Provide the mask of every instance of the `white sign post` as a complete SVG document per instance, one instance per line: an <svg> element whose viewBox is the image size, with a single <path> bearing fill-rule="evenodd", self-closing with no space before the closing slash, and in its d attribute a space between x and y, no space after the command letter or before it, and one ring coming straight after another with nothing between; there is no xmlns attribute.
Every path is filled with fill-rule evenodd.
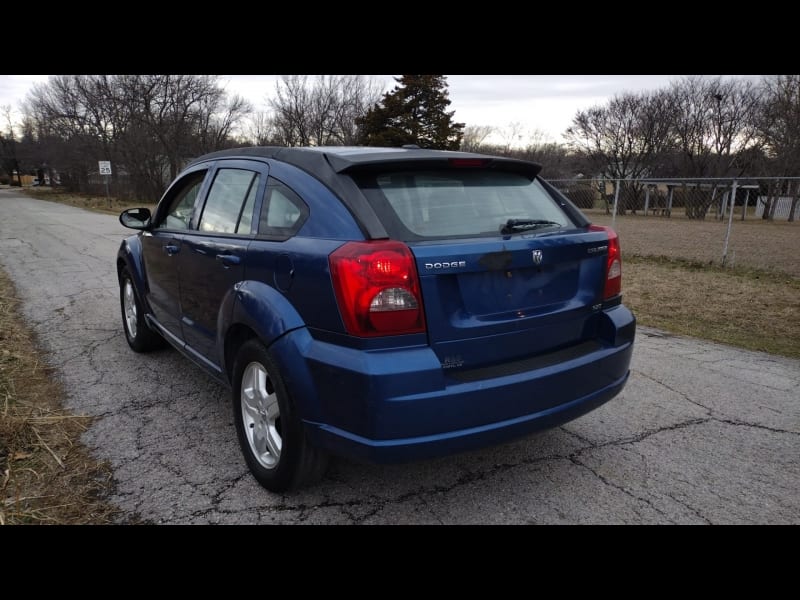
<svg viewBox="0 0 800 600"><path fill-rule="evenodd" d="M106 176L105 180L106 194L110 205L109 188L109 179L112 173L111 165L111 161L98 161L99 169L99 174Z"/></svg>

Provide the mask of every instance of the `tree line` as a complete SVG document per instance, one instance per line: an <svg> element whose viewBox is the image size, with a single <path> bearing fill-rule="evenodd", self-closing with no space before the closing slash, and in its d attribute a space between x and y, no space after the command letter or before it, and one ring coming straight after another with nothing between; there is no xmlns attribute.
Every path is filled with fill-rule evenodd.
<svg viewBox="0 0 800 600"><path fill-rule="evenodd" d="M47 83L34 85L24 103L24 115L19 143L13 144L11 139L4 144L5 149L13 145L14 155L4 150L4 169L8 175L11 162L20 170L33 171L38 175L53 180L57 177L69 191L88 192L91 176L97 172L97 160L110 160L115 167L114 180L124 175L128 183L128 195L137 198L158 198L166 183L178 173L188 157L230 145L234 129L251 108L240 96L227 96L215 76L161 75L60 75L49 78ZM14 130L9 127L6 138L14 138Z"/></svg>
<svg viewBox="0 0 800 600"><path fill-rule="evenodd" d="M625 92L615 95L605 103L577 112L564 135L564 143L544 142L540 131L529 135L527 145L513 144L510 140L522 138L521 125L513 123L503 130L488 126L471 125L465 129L462 149L523 157L538 156L563 165L552 176L574 177L579 174L614 179L634 179L644 177L738 177L752 174L784 176L800 175L800 75L765 76L759 83L746 79L691 76L682 78L662 89L640 92ZM494 133L506 138L506 144L488 143L484 140Z"/></svg>
<svg viewBox="0 0 800 600"><path fill-rule="evenodd" d="M624 180L635 194L638 178L696 177L787 176L800 174L800 75L768 76L759 81L718 77L685 77L660 90L619 93L605 103L577 112L560 142L546 141L539 133L524 140L521 125L513 124L501 132L491 126L455 123L445 75L402 75L393 90L385 92L378 82L365 76L282 76L263 111L257 111L240 96L227 94L217 76L177 75L59 75L33 87L23 105L23 119L16 134L6 110L5 132L0 137L0 179L24 172L56 177L70 190L85 192L97 181L97 160L110 160L115 167L113 181L126 180L120 194L139 199L155 199L189 159L210 151L244 145L416 145L429 148L455 149L518 157L541 163L546 178L593 177ZM798 196L798 183L781 183L789 188L773 192ZM505 143L488 143L500 133ZM696 218L702 218L708 208L700 206Z"/></svg>
<svg viewBox="0 0 800 600"><path fill-rule="evenodd" d="M688 178L783 177L800 176L800 75L765 76L758 82L747 79L691 76L682 78L661 89L617 94L605 103L577 112L564 135L564 143L544 143L535 139L525 147L484 143L492 128L467 127L463 145L473 151L509 155L541 162L544 166L542 173L547 178L569 178L581 176L602 180L622 180L621 189L627 197L635 199L644 197L644 185L639 178ZM764 217L770 217L777 203L772 201L780 195L793 197L793 207L800 196L800 181L771 180L764 191L769 203ZM703 196L702 200L687 206L687 217L703 219L712 203L721 196L722 182Z"/></svg>
<svg viewBox="0 0 800 600"><path fill-rule="evenodd" d="M280 78L265 111L258 111L240 96L227 94L217 75L59 75L33 87L23 104L23 120L19 127L13 127L8 106L4 133L0 135L0 182L21 183L21 173L32 174L46 181L57 182L71 192L90 193L103 189L97 161L112 162L111 187L117 197L154 201L187 162L201 154L234 146L263 145L291 146L419 144L425 147L459 149L461 124L453 123L445 76L405 75L397 79L399 85L389 93L373 78L355 75L323 76L288 75Z"/></svg>

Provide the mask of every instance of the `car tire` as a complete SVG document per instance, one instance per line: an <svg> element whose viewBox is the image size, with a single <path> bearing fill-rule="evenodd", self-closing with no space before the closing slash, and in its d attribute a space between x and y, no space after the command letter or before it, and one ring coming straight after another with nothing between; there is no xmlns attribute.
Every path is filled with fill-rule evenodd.
<svg viewBox="0 0 800 600"><path fill-rule="evenodd" d="M233 390L232 399L235 425L240 446L250 471L263 487L273 492L282 492L318 481L323 476L328 464L328 455L309 443L296 406L287 390L279 369L267 350L259 340L252 339L244 343L237 353L233 368Z"/></svg>
<svg viewBox="0 0 800 600"><path fill-rule="evenodd" d="M165 342L161 336L150 328L144 316L144 311L131 276L127 268L123 268L120 274L120 301L123 325L128 344L135 352L147 352L164 346Z"/></svg>

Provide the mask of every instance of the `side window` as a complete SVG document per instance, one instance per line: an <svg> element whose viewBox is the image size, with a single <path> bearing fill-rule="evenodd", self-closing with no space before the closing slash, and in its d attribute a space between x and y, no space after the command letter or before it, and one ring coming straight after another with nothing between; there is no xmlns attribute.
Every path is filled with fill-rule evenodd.
<svg viewBox="0 0 800 600"><path fill-rule="evenodd" d="M255 233L255 229L253 226L253 213L255 201L259 183L259 176L257 175L249 190L238 226L237 227L237 233L246 234Z"/></svg>
<svg viewBox="0 0 800 600"><path fill-rule="evenodd" d="M199 225L199 231L222 233L250 233L250 224L255 194L258 187L259 175L252 171L241 169L218 169L208 195Z"/></svg>
<svg viewBox="0 0 800 600"><path fill-rule="evenodd" d="M261 211L258 234L286 239L298 230L305 221L309 213L308 207L295 192L282 183L270 177L267 181L267 195Z"/></svg>
<svg viewBox="0 0 800 600"><path fill-rule="evenodd" d="M187 176L171 201L165 217L161 221L156 227L166 229L188 229L192 218L195 201L203 183L207 170L202 170Z"/></svg>

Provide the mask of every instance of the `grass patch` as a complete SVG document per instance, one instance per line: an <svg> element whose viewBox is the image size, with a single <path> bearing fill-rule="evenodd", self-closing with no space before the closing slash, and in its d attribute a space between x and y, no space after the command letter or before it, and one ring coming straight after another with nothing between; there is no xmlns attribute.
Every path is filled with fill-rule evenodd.
<svg viewBox="0 0 800 600"><path fill-rule="evenodd" d="M656 257L662 256L708 264L720 265L728 223L709 219L702 221L677 218L627 215L616 220L615 227L619 235L623 253L634 255ZM750 219L744 222L733 220L726 265L786 273L800 278L800 254L796 251L800 246L800 222L770 221L759 219ZM594 215L590 217L599 224L611 225L611 218L604 215Z"/></svg>
<svg viewBox="0 0 800 600"><path fill-rule="evenodd" d="M796 358L800 358L800 279L779 272L739 267L732 269L686 260L667 257L643 257L625 254L623 264L623 291L625 304L631 308L641 324L683 334L750 349Z"/></svg>
<svg viewBox="0 0 800 600"><path fill-rule="evenodd" d="M25 325L18 310L19 304L12 283L0 269L0 524L98 524L111 522L117 512L106 500L112 488L112 473L108 464L95 461L79 441L80 435L90 423L91 417L70 414L61 407L64 391L43 362L32 335Z"/></svg>

